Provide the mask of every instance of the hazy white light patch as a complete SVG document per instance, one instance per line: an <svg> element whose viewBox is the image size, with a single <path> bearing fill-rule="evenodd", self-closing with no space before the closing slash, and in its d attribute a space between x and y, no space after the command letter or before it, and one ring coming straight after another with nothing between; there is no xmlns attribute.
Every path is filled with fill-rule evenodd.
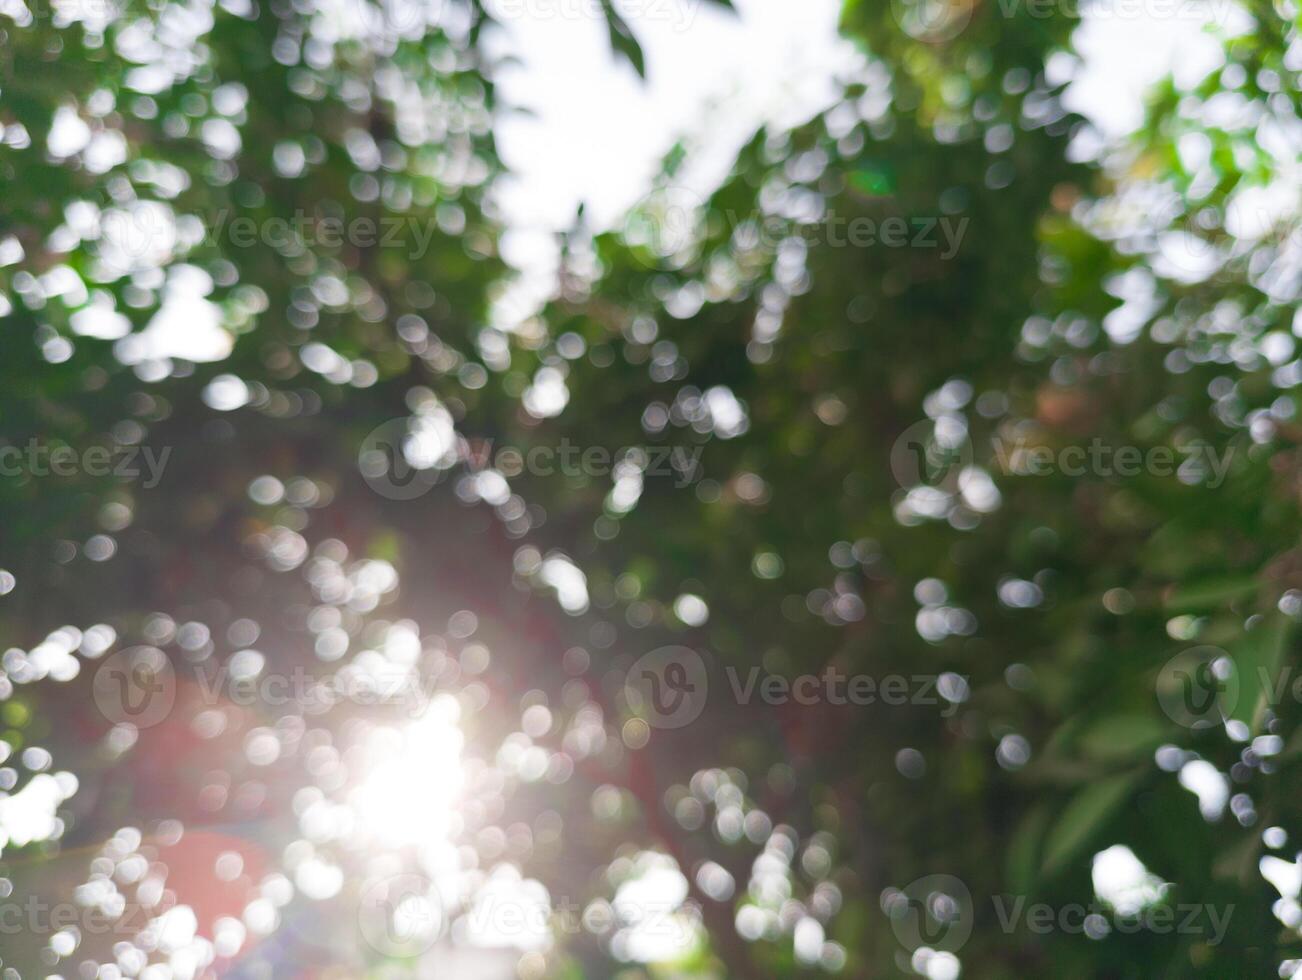
<svg viewBox="0 0 1302 980"><path fill-rule="evenodd" d="M1267 186L1247 186L1237 191L1227 203L1225 225L1228 232L1240 240L1257 241L1267 236L1284 220L1297 213L1302 203L1302 175L1295 159L1281 161L1285 174Z"/></svg>
<svg viewBox="0 0 1302 980"><path fill-rule="evenodd" d="M559 415L567 405L570 397L563 374L554 367L543 367L536 374L532 383L524 393L522 400L527 411L536 418L549 418Z"/></svg>
<svg viewBox="0 0 1302 980"><path fill-rule="evenodd" d="M214 951L218 956L227 957L234 957L243 946L247 932L243 923L236 919L229 917L223 917L218 919L214 927Z"/></svg>
<svg viewBox="0 0 1302 980"><path fill-rule="evenodd" d="M937 951L924 946L916 950L910 962L915 971L931 980L956 980L961 974L961 963L954 954L946 951Z"/></svg>
<svg viewBox="0 0 1302 980"><path fill-rule="evenodd" d="M217 112L225 116L236 116L243 112L247 106L249 95L247 88L243 84L236 82L232 82L221 85L212 92L212 105Z"/></svg>
<svg viewBox="0 0 1302 980"><path fill-rule="evenodd" d="M425 407L410 420L408 434L403 443L403 456L413 468L421 470L434 468L447 469L454 465L457 460L458 438L452 416L441 404L436 403Z"/></svg>
<svg viewBox="0 0 1302 980"><path fill-rule="evenodd" d="M89 295L83 281L76 271L66 264L57 264L38 278L41 293L46 299L61 298L69 306L78 306L88 301Z"/></svg>
<svg viewBox="0 0 1302 980"><path fill-rule="evenodd" d="M315 13L311 27L311 33L317 39L328 42L361 39L379 26L379 11L358 0L326 0L315 6Z"/></svg>
<svg viewBox="0 0 1302 980"><path fill-rule="evenodd" d="M716 901L726 901L734 895L736 883L734 876L720 865L712 861L706 861L698 870L696 876L697 885L707 896Z"/></svg>
<svg viewBox="0 0 1302 980"><path fill-rule="evenodd" d="M124 363L133 364L148 359L181 358L196 362L209 362L222 360L230 354L234 341L233 336L221 326L221 309L205 298L214 286L211 277L198 267L182 264L170 268L162 305L143 332L130 339L138 343L123 347L128 339L119 344L119 355Z"/></svg>
<svg viewBox="0 0 1302 980"><path fill-rule="evenodd" d="M618 958L638 962L657 962L679 958L694 947L699 940L699 921L682 908L689 891L689 884L671 858L645 852L637 861L645 870L619 885L612 903L616 918L624 925L612 940L612 949Z"/></svg>
<svg viewBox="0 0 1302 980"><path fill-rule="evenodd" d="M31 12L22 0L0 0L0 14L13 20L18 27L28 27L32 24L34 19Z"/></svg>
<svg viewBox="0 0 1302 980"><path fill-rule="evenodd" d="M72 653L81 641L80 634L73 635L62 631L56 631L44 641L32 649L27 658L28 666L33 670L36 677L65 682L72 679L79 673L80 663Z"/></svg>
<svg viewBox="0 0 1302 980"><path fill-rule="evenodd" d="M572 615L577 615L586 611L589 604L589 597L586 585L586 577L581 570L568 559L562 556L552 556L544 560L541 566L540 577L543 583L555 589L558 601L564 610Z"/></svg>
<svg viewBox="0 0 1302 980"><path fill-rule="evenodd" d="M61 825L56 816L57 809L75 790L75 780L71 784L48 773L38 773L18 793L0 799L0 850L6 843L21 847L36 841L47 840L56 835Z"/></svg>
<svg viewBox="0 0 1302 980"><path fill-rule="evenodd" d="M1153 260L1153 269L1165 278L1188 284L1192 284L1205 281L1224 263L1225 257L1220 251L1198 236L1182 231L1170 231L1158 235L1158 251Z"/></svg>
<svg viewBox="0 0 1302 980"><path fill-rule="evenodd" d="M205 388L202 396L205 403L214 410L223 411L232 411L244 406L249 401L250 395L248 387L243 380L233 375L223 374L213 379Z"/></svg>
<svg viewBox="0 0 1302 980"><path fill-rule="evenodd" d="M336 384L346 384L351 380L353 372L351 363L327 345L317 342L312 342L305 345L300 352L300 359L307 368Z"/></svg>
<svg viewBox="0 0 1302 980"><path fill-rule="evenodd" d="M616 913L622 916L631 917L646 909L657 908L664 910L676 909L687 897L690 885L671 859L652 861L648 859L646 863L651 865L644 873L620 884L613 902Z"/></svg>
<svg viewBox="0 0 1302 980"><path fill-rule="evenodd" d="M325 0L314 5L314 14L310 32L314 40L333 44L347 40L371 41L375 44L383 44L382 38L401 37L410 40L421 40L429 28L442 23L447 27L453 5L446 0L386 0L373 4L358 0Z"/></svg>
<svg viewBox="0 0 1302 980"><path fill-rule="evenodd" d="M454 808L463 788L464 776L461 759L464 737L458 725L460 707L454 698L442 694L431 701L422 715L401 731L390 728L376 729L368 750L371 758L364 781L350 795L363 831L389 846L420 845L446 840L451 830Z"/></svg>
<svg viewBox="0 0 1302 980"><path fill-rule="evenodd" d="M47 149L53 158L62 159L70 157L84 149L90 142L92 133L88 124L82 120L75 109L69 106L61 106L55 113L47 139Z"/></svg>
<svg viewBox="0 0 1302 980"><path fill-rule="evenodd" d="M1222 815L1229 798L1230 790L1228 779L1210 763L1204 760L1195 760L1185 763L1179 773L1178 780L1181 786L1196 794L1199 801L1199 808L1204 818L1210 821L1218 820Z"/></svg>
<svg viewBox="0 0 1302 980"><path fill-rule="evenodd" d="M179 242L176 218L172 210L161 202L145 200L106 210L98 215L97 227L86 237L98 237L98 266L96 277L104 281L110 281L134 272L155 270L168 264L173 258Z"/></svg>
<svg viewBox="0 0 1302 980"><path fill-rule="evenodd" d="M341 868L314 856L303 862L295 871L295 884L299 891L311 900L322 900L334 897L342 888L344 881L344 875Z"/></svg>
<svg viewBox="0 0 1302 980"><path fill-rule="evenodd" d="M1034 582L1014 577L1008 577L1001 579L996 590L1001 603L1010 608L1020 609L1033 608L1041 604L1044 598L1042 589Z"/></svg>
<svg viewBox="0 0 1302 980"><path fill-rule="evenodd" d="M473 945L490 948L514 948L523 951L548 949L553 944L550 924L551 908L550 897L546 888L534 879L523 879L516 868L504 865L494 869L488 880L476 894L472 906L458 925L465 930L466 939Z"/></svg>
<svg viewBox="0 0 1302 980"><path fill-rule="evenodd" d="M505 20L507 31L494 42L519 58L517 64L506 63L497 81L507 102L534 110L503 120L498 132L499 147L512 175L497 188L511 231L503 243L504 255L526 275L496 306L495 315L508 327L526 319L553 287L558 254L554 232L571 227L580 202L590 225L601 231L620 223L625 211L646 193L665 153L683 134L708 133L692 150L692 174L681 176L698 193L710 191L731 167L737 151L766 120L782 126L798 123L836 100L836 74L861 56L837 34L840 0L806 0L798 4L736 0L737 16L700 0L657 0L632 22L647 57L648 81L613 62L606 30L596 4L577 4L592 15L576 17L513 16ZM521 9L513 0L499 0L499 8Z"/></svg>
<svg viewBox="0 0 1302 980"><path fill-rule="evenodd" d="M806 916L796 924L793 934L793 943L794 953L798 961L805 964L815 964L821 959L825 938L825 931L821 923L816 919Z"/></svg>
<svg viewBox="0 0 1302 980"><path fill-rule="evenodd" d="M21 244L15 236L10 235L0 239L0 268L18 263L25 257L25 252Z"/></svg>
<svg viewBox="0 0 1302 980"><path fill-rule="evenodd" d="M156 19L138 18L122 28L115 37L115 47L119 55L142 66L131 71L127 77L127 87L149 94L158 94L192 73L207 61L206 45L197 42L213 28L213 14L210 0L189 0L171 4L161 10Z"/></svg>
<svg viewBox="0 0 1302 980"><path fill-rule="evenodd" d="M105 130L95 134L86 148L82 156L86 169L90 172L96 174L106 173L127 160L128 148L125 136L117 130Z"/></svg>
<svg viewBox="0 0 1302 980"><path fill-rule="evenodd" d="M1002 498L995 484L987 471L979 467L971 466L965 468L960 474L958 484L960 493L965 504L977 513L990 513L998 509Z"/></svg>
<svg viewBox="0 0 1302 980"><path fill-rule="evenodd" d="M1107 291L1123 301L1123 305L1109 312L1104 318L1102 325L1109 338L1120 344L1129 343L1138 337L1145 326L1161 306L1162 301L1155 277L1145 268L1138 266L1112 277L1104 284Z"/></svg>
<svg viewBox="0 0 1302 980"><path fill-rule="evenodd" d="M643 84L627 66L613 71L604 23L592 5L593 15L579 18L512 17L506 22L510 33L504 48L519 52L524 65L503 72L500 83L508 100L534 108L536 119L513 121L503 129L503 154L522 180L507 202L550 228L564 228L573 217L573 206L582 200L600 227L610 224L642 192L659 158L680 133L710 122L709 169L722 176L745 138L767 117L790 124L805 118L835 98L835 72L853 61L852 47L837 36L838 0L810 0L798 6L736 0L737 16L694 0L669 0L649 6L633 23L647 57L648 79ZM535 179L553 192L529 200L525 192ZM698 113L711 97L717 98L716 118L702 119ZM498 6L520 8L506 0L499 0Z"/></svg>
<svg viewBox="0 0 1302 980"><path fill-rule="evenodd" d="M485 470L475 474L472 478L474 494L487 503L494 506L500 506L506 503L511 496L509 484L503 475L495 470Z"/></svg>
<svg viewBox="0 0 1302 980"><path fill-rule="evenodd" d="M749 419L745 408L729 387L717 386L706 391L703 397L704 405L714 432L722 438L728 439L745 433L749 426Z"/></svg>
<svg viewBox="0 0 1302 980"><path fill-rule="evenodd" d="M942 519L951 511L953 499L950 494L939 488L926 485L919 485L909 489L904 498L899 501L895 508L895 516L900 523L908 525L918 523L918 519Z"/></svg>
<svg viewBox="0 0 1302 980"><path fill-rule="evenodd" d="M1217 22L1232 35L1246 29L1242 9L1226 0L1205 4L1181 4L1179 8L1186 16L1156 16L1156 8L1135 10L1136 16L1107 16L1117 5L1103 2L1095 12L1084 5L1082 22L1073 35L1073 46L1083 61L1064 98L1066 107L1087 117L1106 137L1117 138L1141 126L1146 108L1142 94L1163 78L1173 74L1178 87L1187 90L1224 62L1221 41L1205 27Z"/></svg>
<svg viewBox="0 0 1302 980"><path fill-rule="evenodd" d="M306 167L306 153L299 143L291 141L283 141L275 145L272 156L274 165L278 174L283 177L293 178L301 175Z"/></svg>
<svg viewBox="0 0 1302 980"><path fill-rule="evenodd" d="M1092 880L1096 895L1123 916L1131 916L1161 900L1168 887L1159 877L1151 873L1127 846L1115 845L1094 855L1092 866Z"/></svg>
<svg viewBox="0 0 1302 980"><path fill-rule="evenodd" d="M152 920L141 935L142 944L147 948L157 949L165 953L171 953L182 949L194 941L198 926L197 918L193 910L187 905L179 905L170 909Z"/></svg>
<svg viewBox="0 0 1302 980"><path fill-rule="evenodd" d="M1265 856L1260 859L1259 869L1264 878L1280 892L1282 898L1296 900L1302 890L1302 858L1289 862L1274 856Z"/></svg>
<svg viewBox="0 0 1302 980"><path fill-rule="evenodd" d="M709 607L703 598L693 594L681 594L674 602L674 612L678 619L690 627L701 627L709 620Z"/></svg>
<svg viewBox="0 0 1302 980"><path fill-rule="evenodd" d="M612 514L624 514L634 509L641 497L644 488L643 467L641 462L625 459L616 464L613 472L614 484L606 499L605 507Z"/></svg>
<svg viewBox="0 0 1302 980"><path fill-rule="evenodd" d="M54 22L57 27L64 28L76 22L82 22L90 34L102 34L108 25L120 16L123 3L118 0L98 0L91 2L84 0L52 0L51 6L55 14Z"/></svg>
<svg viewBox="0 0 1302 980"><path fill-rule="evenodd" d="M201 133L206 149L216 159L231 159L239 153L242 145L240 134L234 125L224 118L210 118L203 123Z"/></svg>
<svg viewBox="0 0 1302 980"><path fill-rule="evenodd" d="M131 322L127 317L116 311L114 301L109 294L97 290L91 298L90 304L72 314L70 323L74 332L80 335L105 340L118 340L131 332Z"/></svg>

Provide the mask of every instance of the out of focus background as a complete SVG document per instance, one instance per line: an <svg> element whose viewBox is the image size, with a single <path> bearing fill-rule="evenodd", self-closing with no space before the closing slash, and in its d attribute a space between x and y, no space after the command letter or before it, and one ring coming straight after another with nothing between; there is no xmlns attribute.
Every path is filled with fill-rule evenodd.
<svg viewBox="0 0 1302 980"><path fill-rule="evenodd" d="M0 978L496 978L1289 977L1302 972L1298 659L1302 234L1299 10L1294 0L807 0L0 0Z"/></svg>

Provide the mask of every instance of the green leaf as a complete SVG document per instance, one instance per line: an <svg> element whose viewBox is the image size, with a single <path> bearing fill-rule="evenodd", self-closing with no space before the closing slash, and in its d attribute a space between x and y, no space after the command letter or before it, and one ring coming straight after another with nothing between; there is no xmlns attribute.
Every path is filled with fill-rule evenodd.
<svg viewBox="0 0 1302 980"><path fill-rule="evenodd" d="M612 0L603 0L603 10L607 23L610 41L614 51L626 58L641 78L646 79L645 57L641 46L626 21L615 8Z"/></svg>
<svg viewBox="0 0 1302 980"><path fill-rule="evenodd" d="M1135 772L1109 778L1089 785L1077 793L1063 812L1046 839L1043 868L1046 875L1059 870L1083 848L1128 797L1138 777Z"/></svg>

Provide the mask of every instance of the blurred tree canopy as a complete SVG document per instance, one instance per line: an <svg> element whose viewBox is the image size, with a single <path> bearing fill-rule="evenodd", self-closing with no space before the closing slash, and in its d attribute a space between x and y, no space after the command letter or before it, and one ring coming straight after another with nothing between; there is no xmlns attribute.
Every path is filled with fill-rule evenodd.
<svg viewBox="0 0 1302 980"><path fill-rule="evenodd" d="M1222 61L1191 87L1164 82L1131 137L1109 142L1064 105L1076 16L1004 4L847 3L842 27L860 50L834 104L792 131L760 130L703 202L690 192L691 145L670 151L657 185L618 231L575 219L553 297L521 323L503 315L514 273L500 256L498 120L493 14L477 1L14 0L0 10L0 448L11 448L0 491L0 891L145 914L106 935L4 935L0 965L23 976L701 976L972 976L1156 977L1292 975L1302 961L1296 846L1302 800L1288 788L1302 755L1292 685L1302 593L1299 517L1299 88L1302 54L1296 3L1246 3L1216 32ZM461 733L457 812L439 810L418 752L380 805L355 788L390 762L404 707L342 695L312 705L233 696L267 671L354 693L380 670L433 690ZM387 956L359 939L356 912L371 881L409 871L444 876L449 938L428 959ZM764 704L734 691L754 667L764 674L929 677L941 696L911 705ZM673 643L698 650L710 677L707 709L683 728L650 728L624 683L639 656ZM1148 907L1229 909L1225 932L1124 928L1098 891L1097 855L1121 844L1162 884ZM97 660L142 648L160 651L177 677L176 706L160 724L136 729L96 710ZM538 944L463 942L465 910L506 879L575 905ZM913 881L952 875L969 891L970 940L919 954L900 935ZM686 883L673 919L694 938L667 957L643 952L618 896L672 867ZM1168 454L1169 470L1027 473L1023 457L1095 444ZM1211 724L1182 724L1168 699L1171 663L1201 663L1237 692ZM500 447L601 449L611 472L501 466ZM831 220L927 227L938 247L845 247ZM1013 901L1102 908L1090 928L1039 930L1000 917ZM166 462L156 482L113 472L49 472L59 450ZM636 20L603 1L614 52L643 72ZM377 429L405 448L419 496L377 470ZM160 933L168 908L194 910L181 941ZM221 702L209 694L217 670L238 679ZM58 817L32 823L38 796Z"/></svg>

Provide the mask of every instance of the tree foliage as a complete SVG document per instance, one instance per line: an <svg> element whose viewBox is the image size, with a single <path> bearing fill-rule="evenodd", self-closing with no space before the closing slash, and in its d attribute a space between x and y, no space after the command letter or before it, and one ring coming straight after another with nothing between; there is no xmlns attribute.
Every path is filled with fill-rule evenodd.
<svg viewBox="0 0 1302 980"><path fill-rule="evenodd" d="M1290 976L1298 950L1297 888L1287 889L1299 805L1288 787L1298 755L1291 681L1302 595L1297 554L1296 325L1302 251L1297 225L1298 27L1291 5L1248 4L1219 35L1224 61L1192 87L1161 85L1138 133L1109 143L1063 104L1075 18L994 4L947 7L962 29L914 33L908 4L847 3L842 28L862 49L833 106L792 131L760 130L698 207L681 146L624 228L569 230L554 296L522 324L500 312L513 273L499 256L498 161L491 14L478 4L190 3L0 9L0 435L14 450L142 446L169 456L161 482L23 471L0 479L0 560L14 584L0 600L3 811L47 770L67 772L53 830L3 844L0 872L14 891L58 902L103 879L155 916L184 903L209 942L223 917L244 921L239 944L198 949L192 970L147 929L128 944L178 975L494 974L455 925L424 966L382 957L357 936L357 908L374 880L412 870L456 879L442 894L454 919L505 874L544 883L555 907L608 908L628 882L673 866L691 885L677 922L698 938L666 965L629 953L637 930L552 919L555 943L507 958L525 976L885 976L936 969L901 938L910 882L950 874L970 892L971 938L953 951L967 976ZM461 803L436 848L389 826L356 795L409 707L343 695L326 706L209 695L214 671L276 672L355 691L379 664L440 695L463 733ZM1119 844L1165 885L1150 906L1228 909L1226 933L1124 927L1115 904L1095 930L1004 926L999 903L1096 904L1095 856ZM162 650L177 677L177 707L155 727L114 726L95 709L96 660L142 645ZM639 656L673 643L699 651L709 678L707 710L683 728L650 728L623 683ZM928 679L937 695L904 705L772 704L737 691L757 675ZM1164 687L1192 648L1219 648L1238 693L1214 724L1180 725ZM50 935L6 937L2 963L27 975L123 959L120 930L42 960ZM430 492L398 500L375 468L376 428L406 446ZM602 451L611 469L503 467L501 449ZM1035 475L1026 459L1088 459L1091 445L1176 461L1125 475L1118 460ZM835 235L858 221L907 227L908 245L855 247ZM424 827L429 805L418 755L396 807ZM607 2L611 44L641 70L635 27ZM162 897L121 868L142 854ZM210 870L229 851L243 862L231 878Z"/></svg>

